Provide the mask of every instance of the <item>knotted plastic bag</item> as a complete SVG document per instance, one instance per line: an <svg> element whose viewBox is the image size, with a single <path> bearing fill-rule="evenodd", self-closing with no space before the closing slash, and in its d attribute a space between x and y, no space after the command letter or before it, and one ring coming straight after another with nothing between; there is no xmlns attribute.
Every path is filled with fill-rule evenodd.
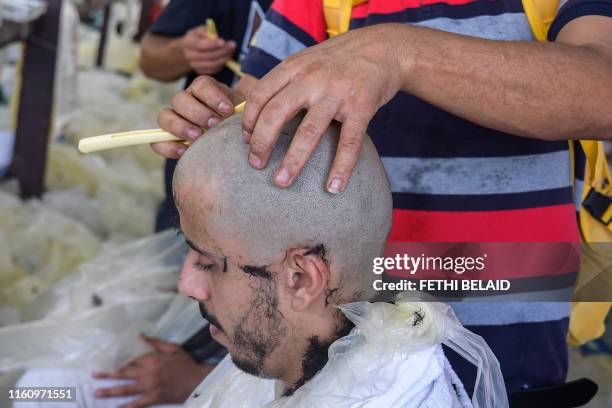
<svg viewBox="0 0 612 408"><path fill-rule="evenodd" d="M482 338L470 332L460 324L449 306L434 302L426 302L406 292L397 297L396 304L359 302L337 306L356 325L348 336L339 339L330 346L328 362L315 376L289 397L278 397L278 382L254 377L243 372L233 365L228 356L195 391L193 396L186 402L186 407L278 408L282 407L301 408L388 407L392 408L421 407L447 407L506 408L508 404L505 388L498 362ZM464 389L442 351L441 344L447 345L479 368L473 400L468 399Z"/></svg>

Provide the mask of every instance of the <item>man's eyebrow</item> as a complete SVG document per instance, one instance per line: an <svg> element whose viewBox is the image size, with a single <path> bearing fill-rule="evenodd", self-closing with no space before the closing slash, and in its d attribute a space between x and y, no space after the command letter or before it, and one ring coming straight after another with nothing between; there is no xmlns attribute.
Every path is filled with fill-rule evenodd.
<svg viewBox="0 0 612 408"><path fill-rule="evenodd" d="M204 256L211 258L215 258L216 257L212 254L206 251L205 251L197 246L191 241L189 239L185 238L185 241L188 246L193 250L198 253Z"/></svg>

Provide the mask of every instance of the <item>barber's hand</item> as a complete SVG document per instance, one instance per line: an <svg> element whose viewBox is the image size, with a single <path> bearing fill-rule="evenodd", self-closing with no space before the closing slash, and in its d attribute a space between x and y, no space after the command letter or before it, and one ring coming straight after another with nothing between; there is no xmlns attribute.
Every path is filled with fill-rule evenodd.
<svg viewBox="0 0 612 408"><path fill-rule="evenodd" d="M103 388L95 391L95 396L101 398L138 395L141 397L131 402L123 405L119 408L135 408L146 407L157 404L183 403L195 388L215 366L209 365L198 365L179 345L147 337L143 335L142 339L154 347L155 351L138 358L119 370L108 373L94 373L94 378L103 379L129 379L135 382L108 388Z"/></svg>
<svg viewBox="0 0 612 408"><path fill-rule="evenodd" d="M211 38L207 35L207 31L203 26L199 26L188 31L182 38L180 43L183 54L191 69L199 74L213 75L217 73L223 69L225 63L231 58L236 47L235 41L226 41L220 38Z"/></svg>
<svg viewBox="0 0 612 408"><path fill-rule="evenodd" d="M400 51L392 24L384 24L351 31L303 51L287 59L252 86L248 93L242 123L245 132L250 135L250 151L249 160L252 166L259 169L266 166L273 146L277 140L284 125L302 109L308 110L297 131L286 155L274 178L275 184L282 187L291 185L300 172L333 119L342 122L339 144L327 181L327 190L335 194L344 190L360 153L363 140L369 122L378 109L391 99L401 87L400 63L397 56Z"/></svg>
<svg viewBox="0 0 612 408"><path fill-rule="evenodd" d="M216 125L223 119L231 115L236 104L243 100L243 96L238 92L208 76L202 76L195 79L186 90L176 93L172 101L172 108L165 108L157 115L157 122L162 129L184 139L193 141L200 137L204 131ZM152 143L152 148L159 154L168 158L177 159L185 152L186 148L183 144L175 142Z"/></svg>

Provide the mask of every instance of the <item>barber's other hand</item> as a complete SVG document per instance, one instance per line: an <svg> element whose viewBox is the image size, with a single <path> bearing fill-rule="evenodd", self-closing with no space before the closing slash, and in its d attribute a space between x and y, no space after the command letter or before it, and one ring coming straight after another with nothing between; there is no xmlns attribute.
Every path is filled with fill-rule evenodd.
<svg viewBox="0 0 612 408"><path fill-rule="evenodd" d="M183 54L191 69L199 74L206 75L216 74L223 69L225 63L231 58L236 47L235 41L226 41L220 38L211 38L207 35L207 31L203 26L199 26L188 31L182 38L180 43Z"/></svg>
<svg viewBox="0 0 612 408"><path fill-rule="evenodd" d="M351 31L296 54L280 64L252 86L247 95L242 124L250 143L249 160L252 166L259 169L266 166L273 146L277 140L284 125L302 109L308 110L297 131L282 163L275 173L273 182L281 187L288 187L295 180L333 119L342 122L339 144L327 181L327 189L334 194L344 190L360 153L363 140L369 122L378 109L392 98L401 87L400 61L397 56L400 48L393 29L396 25L384 24Z"/></svg>
<svg viewBox="0 0 612 408"><path fill-rule="evenodd" d="M195 388L215 366L209 365L198 365L179 345L147 337L142 335L143 340L151 345L155 350L136 359L129 364L116 371L107 373L94 373L94 378L103 379L131 379L133 383L108 388L96 389L95 397L102 398L139 395L141 397L119 408L135 408L146 407L157 404L183 403Z"/></svg>
<svg viewBox="0 0 612 408"><path fill-rule="evenodd" d="M238 92L208 76L200 76L194 80L188 88L175 94L172 101L172 108L166 108L160 111L157 117L157 122L162 129L174 135L187 140L193 141L202 135L203 131L211 128L233 113L233 106L243 100L243 96ZM186 150L185 145L177 142L152 143L152 148L159 154L167 158L178 159Z"/></svg>

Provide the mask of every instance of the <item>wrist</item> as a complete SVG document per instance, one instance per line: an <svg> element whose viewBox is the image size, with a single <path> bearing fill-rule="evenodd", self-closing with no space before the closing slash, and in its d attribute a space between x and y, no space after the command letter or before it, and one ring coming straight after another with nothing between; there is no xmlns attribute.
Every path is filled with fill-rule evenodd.
<svg viewBox="0 0 612 408"><path fill-rule="evenodd" d="M393 38L392 52L394 57L393 63L395 64L399 78L399 90L410 93L413 84L416 80L416 76L417 72L416 67L419 55L417 35L418 35L418 30L408 24L397 24L397 29Z"/></svg>
<svg viewBox="0 0 612 408"><path fill-rule="evenodd" d="M172 40L169 44L169 48L171 49L172 53L175 57L179 58L183 61L186 61L184 51L184 37L180 37Z"/></svg>

